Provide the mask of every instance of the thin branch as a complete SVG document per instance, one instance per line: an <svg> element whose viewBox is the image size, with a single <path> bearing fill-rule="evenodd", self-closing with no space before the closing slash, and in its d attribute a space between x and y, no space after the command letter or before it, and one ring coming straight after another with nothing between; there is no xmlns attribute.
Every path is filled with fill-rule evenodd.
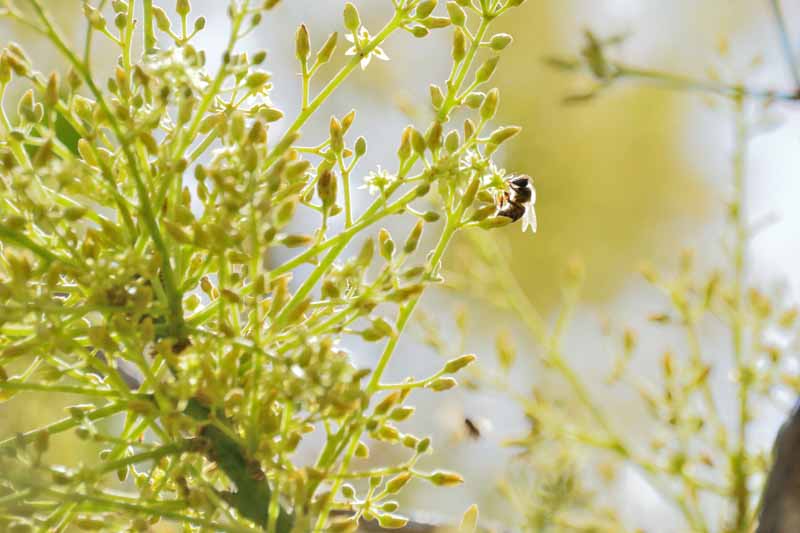
<svg viewBox="0 0 800 533"><path fill-rule="evenodd" d="M785 60L793 78L795 87L800 88L800 71L794 54L783 14L779 0L770 0L770 5L779 35L783 52L785 57Z"/></svg>

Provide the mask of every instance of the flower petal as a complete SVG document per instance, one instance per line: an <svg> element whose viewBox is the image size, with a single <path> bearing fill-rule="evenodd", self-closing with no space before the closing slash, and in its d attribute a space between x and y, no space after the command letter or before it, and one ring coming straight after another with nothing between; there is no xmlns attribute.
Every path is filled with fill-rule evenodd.
<svg viewBox="0 0 800 533"><path fill-rule="evenodd" d="M389 57L385 53L380 47L376 47L373 52L372 52L374 56L381 60L388 61Z"/></svg>

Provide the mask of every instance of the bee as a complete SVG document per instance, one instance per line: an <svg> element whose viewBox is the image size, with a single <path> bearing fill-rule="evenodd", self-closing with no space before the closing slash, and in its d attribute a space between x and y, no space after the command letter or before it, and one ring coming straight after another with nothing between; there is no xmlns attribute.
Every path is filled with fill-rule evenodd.
<svg viewBox="0 0 800 533"><path fill-rule="evenodd" d="M536 199L536 192L533 186L531 178L527 175L511 176L506 181L506 189L497 197L497 209L496 216L503 216L515 221L522 219L522 232L526 231L529 226L534 234L537 229L537 221L535 213L534 206Z"/></svg>

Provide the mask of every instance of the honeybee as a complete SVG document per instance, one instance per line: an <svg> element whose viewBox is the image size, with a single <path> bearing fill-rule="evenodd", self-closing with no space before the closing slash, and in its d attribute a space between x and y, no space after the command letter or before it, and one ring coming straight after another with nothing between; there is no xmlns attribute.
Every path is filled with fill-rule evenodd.
<svg viewBox="0 0 800 533"><path fill-rule="evenodd" d="M528 175L511 176L506 181L506 190L501 193L497 199L497 211L496 216L503 216L515 221L522 219L522 232L526 231L529 226L534 234L537 229L537 221L535 213L534 206L536 199L536 193L532 183L532 179Z"/></svg>

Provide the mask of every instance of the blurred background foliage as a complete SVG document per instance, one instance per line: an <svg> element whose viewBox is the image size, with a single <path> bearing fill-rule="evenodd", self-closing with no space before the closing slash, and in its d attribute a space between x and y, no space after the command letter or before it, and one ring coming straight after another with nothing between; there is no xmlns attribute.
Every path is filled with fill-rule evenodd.
<svg viewBox="0 0 800 533"><path fill-rule="evenodd" d="M507 171L533 175L538 195L539 232L533 237L510 225L499 232L510 255L510 267L522 289L547 319L561 299L563 267L578 257L587 275L576 321L565 342L584 355L572 363L588 372L594 390L612 365L598 314L618 324L644 322L654 302L635 273L642 259L673 269L680 250L688 245L701 247L699 262L708 265L721 255L719 231L730 190L732 123L729 113L717 107L720 101L625 81L578 105L562 105L564 97L587 90L586 79L548 67L545 57L577 55L586 27L603 36L626 33L627 38L612 50L627 63L700 77L715 76L777 89L789 84L766 2L750 0L674 0L532 0L496 28L514 35L514 43L504 55L493 83L502 90L499 122L520 124L525 130L504 150ZM497 482L514 470L506 465L511 453L499 445L528 426L524 415L512 401L497 392L472 393L464 389L443 402L424 395L418 403L431 408L412 422L434 436L440 453L429 461L464 473L465 487L434 495L422 486L412 499L415 507L457 517L465 501L478 499L485 517L499 522L509 509L508 494L497 490ZM370 143L367 165L395 162L394 151L402 127L409 123L424 124L432 112L426 105L428 80L446 79L449 32L419 42L407 35L396 36L385 48L392 62L376 64L353 78L303 133L322 137L328 114L346 112L355 101L361 118L357 123ZM468 296L441 294L426 298L426 311L437 318L427 328L419 326L396 363L421 375L441 362L426 345L434 344L429 329L446 342L436 350L452 355L463 345L492 367L497 329L508 328L519 364L512 380L524 386L536 382L538 371L529 349L530 338L505 315L482 307ZM298 107L296 68L292 52L294 28L305 21L316 40L337 28L340 2L316 0L286 0L260 33L247 37L249 47L269 49L277 104L290 111ZM653 506L654 496L624 475L615 501L606 501L630 521L652 531L678 530L656 524L659 516L672 516L669 511ZM757 214L768 214L776 197L764 189L800 170L797 158L787 154L785 164L768 160L757 144L749 178ZM54 417L63 407L57 400L26 397L0 404L0 434L22 431ZM0 36L23 43L40 70L64 70L58 58L39 37L0 21ZM775 264L775 246L758 249L754 275L771 283L796 283L795 264ZM198 46L217 50L228 29L212 23L222 19L226 1L194 0L194 7L212 21ZM628 397L603 389L597 401L622 417L631 414L625 432L646 431L646 425ZM46 2L77 43L83 40L78 0ZM91 461L96 452L70 436L49 452L55 462ZM784 124L767 139L796 150L797 125L792 122L792 109L788 103L778 109ZM368 26L390 8L388 1L363 0L357 3ZM768 230L773 241L784 242L800 228L790 215ZM461 236L461 247L449 254L449 267L458 273L460 261L475 261L467 239ZM488 428L479 440L465 438L464 417L470 416ZM779 422L778 412L764 423L759 441L768 444ZM670 343L670 336L650 328L646 344ZM559 395L560 383L541 383L540 393ZM356 357L368 361L375 356L356 344ZM777 163L784 167L781 177L764 176ZM800 8L786 6L788 20L798 20ZM466 309L468 326L459 325L458 307ZM642 374L657 363L654 359L642 363ZM555 485L576 481L557 477ZM211 69L219 59L209 55Z"/></svg>

